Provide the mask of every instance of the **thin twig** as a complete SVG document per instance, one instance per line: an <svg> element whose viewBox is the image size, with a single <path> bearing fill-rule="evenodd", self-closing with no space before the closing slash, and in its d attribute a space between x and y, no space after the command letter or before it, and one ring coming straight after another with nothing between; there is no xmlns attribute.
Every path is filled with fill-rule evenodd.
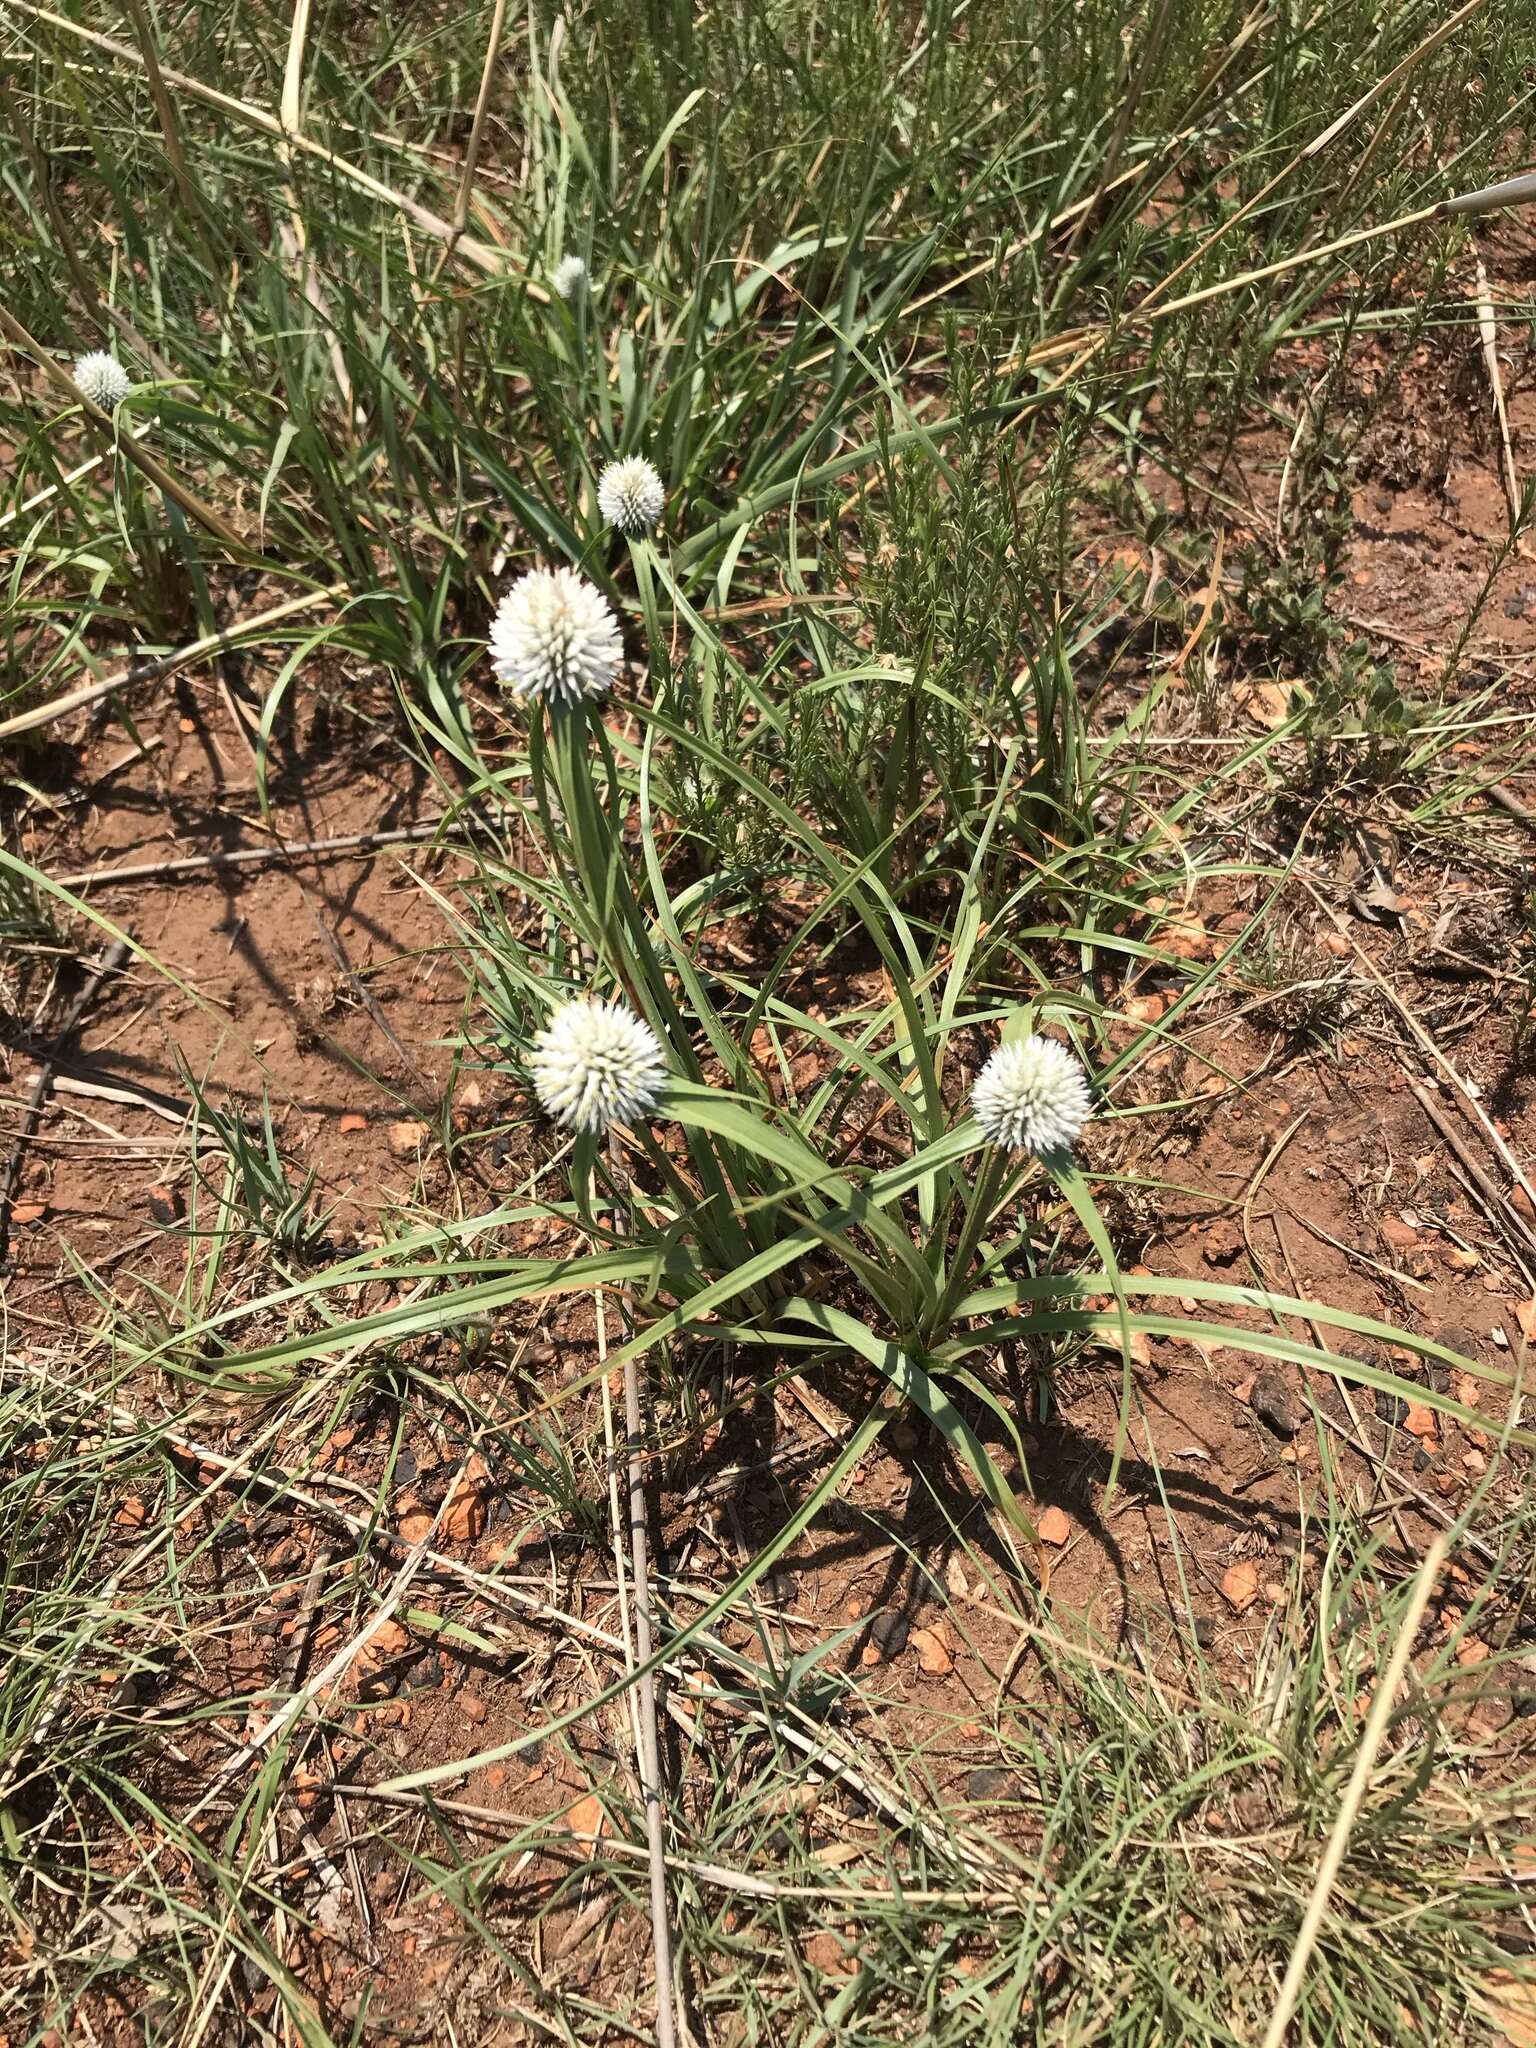
<svg viewBox="0 0 1536 2048"><path fill-rule="evenodd" d="M1499 1190L1427 1086L1410 1079L1410 1086L1416 1100L1442 1139L1449 1145L1466 1174L1486 1203L1490 1223L1506 1237L1518 1239L1528 1254L1536 1254L1536 1236Z"/></svg>
<svg viewBox="0 0 1536 2048"><path fill-rule="evenodd" d="M1298 877L1347 943L1364 970L1409 1031L1433 1067L1439 1068L1451 1083L1470 1120L1477 1124L1516 1182L1536 1208L1536 1188L1462 1075L1415 1017L1355 939L1342 916L1304 874ZM1536 1234L1530 1234L1530 1243L1536 1249Z"/></svg>
<svg viewBox="0 0 1536 2048"><path fill-rule="evenodd" d="M463 1475L466 1458L425 1533L411 1546L389 1590L362 1629L340 1647L327 1662L218 1769L202 1804L230 1782L303 1713L311 1701L339 1679L393 1616L423 1564Z"/></svg>
<svg viewBox="0 0 1536 2048"><path fill-rule="evenodd" d="M445 820L440 816L412 826L303 841L279 841L265 847L239 848L213 854L87 870L54 878L60 887L79 890L92 885L163 880L290 859L315 859L368 852L394 844L424 843L438 834Z"/></svg>

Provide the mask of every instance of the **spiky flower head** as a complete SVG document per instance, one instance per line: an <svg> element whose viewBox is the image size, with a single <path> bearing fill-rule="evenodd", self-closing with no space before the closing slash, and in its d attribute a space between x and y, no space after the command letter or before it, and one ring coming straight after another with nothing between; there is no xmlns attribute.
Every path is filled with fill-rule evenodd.
<svg viewBox="0 0 1536 2048"><path fill-rule="evenodd" d="M652 463L642 456L634 455L610 463L601 472L598 482L598 504L604 520L627 536L651 532L660 520L665 502L665 490L661 477Z"/></svg>
<svg viewBox="0 0 1536 2048"><path fill-rule="evenodd" d="M654 1032L621 1001L586 998L570 1002L555 1012L547 1026L537 1034L528 1064L537 1098L545 1112L564 1128L600 1134L616 1121L631 1123L653 1108L667 1079L664 1051Z"/></svg>
<svg viewBox="0 0 1536 2048"><path fill-rule="evenodd" d="M973 1111L984 1133L991 1143L1039 1155L1070 1149L1090 1116L1091 1101L1087 1080L1079 1063L1062 1044L1046 1036L1032 1035L1022 1040L1001 1044L990 1056L976 1081L971 1097Z"/></svg>
<svg viewBox="0 0 1536 2048"><path fill-rule="evenodd" d="M553 272L551 280L554 291L561 299L569 302L575 299L586 287L588 279L587 265L579 255L568 253L560 259Z"/></svg>
<svg viewBox="0 0 1536 2048"><path fill-rule="evenodd" d="M602 592L567 566L553 570L535 569L523 575L501 599L493 620L488 644L499 680L519 701L548 696L552 701L573 706L607 692L622 665L622 642L617 619Z"/></svg>
<svg viewBox="0 0 1536 2048"><path fill-rule="evenodd" d="M112 355L104 351L92 351L82 356L74 368L74 383L82 396L105 411L112 412L131 390L131 378Z"/></svg>

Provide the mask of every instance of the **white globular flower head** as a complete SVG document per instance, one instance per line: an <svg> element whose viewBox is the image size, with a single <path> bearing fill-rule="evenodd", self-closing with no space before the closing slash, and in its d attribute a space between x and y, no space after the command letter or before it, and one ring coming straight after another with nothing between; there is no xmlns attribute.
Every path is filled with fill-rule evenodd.
<svg viewBox="0 0 1536 2048"><path fill-rule="evenodd" d="M1000 1045L990 1056L976 1081L971 1098L973 1111L984 1133L993 1144L1040 1155L1063 1151L1072 1146L1090 1116L1091 1098L1085 1073L1070 1051L1054 1039L1034 1034L1024 1039Z"/></svg>
<svg viewBox="0 0 1536 2048"><path fill-rule="evenodd" d="M588 273L586 262L578 255L568 252L560 260L553 271L551 280L554 291L563 300L571 302L587 287Z"/></svg>
<svg viewBox="0 0 1536 2048"><path fill-rule="evenodd" d="M655 466L643 456L634 455L609 463L598 478L598 506L605 521L627 536L651 532L660 520L665 505L665 487Z"/></svg>
<svg viewBox="0 0 1536 2048"><path fill-rule="evenodd" d="M112 355L103 351L92 351L82 356L74 368L74 382L81 395L108 413L114 410L131 390L131 378Z"/></svg>
<svg viewBox="0 0 1536 2048"><path fill-rule="evenodd" d="M573 706L606 693L623 663L622 642L618 621L602 592L568 566L552 570L535 569L523 575L501 599L492 623L488 644L497 675L510 694L522 701L546 697L559 704Z"/></svg>
<svg viewBox="0 0 1536 2048"><path fill-rule="evenodd" d="M622 1002L588 997L568 1003L554 1013L548 1025L536 1035L528 1064L537 1100L553 1121L573 1131L601 1134L615 1121L631 1123L655 1106L668 1076L663 1047L654 1032Z"/></svg>

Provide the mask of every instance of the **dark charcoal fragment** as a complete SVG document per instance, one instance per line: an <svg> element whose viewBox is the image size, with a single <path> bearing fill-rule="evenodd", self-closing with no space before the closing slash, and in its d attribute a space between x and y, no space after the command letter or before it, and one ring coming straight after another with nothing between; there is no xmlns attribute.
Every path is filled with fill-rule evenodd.
<svg viewBox="0 0 1536 2048"><path fill-rule="evenodd" d="M1254 1413L1275 1435L1287 1441L1295 1437L1306 1419L1306 1410L1298 1392L1284 1372L1273 1366L1262 1369L1255 1379L1251 1395L1251 1406Z"/></svg>
<svg viewBox="0 0 1536 2048"><path fill-rule="evenodd" d="M894 1658L905 1648L910 1628L907 1618L896 1610L885 1610L874 1618L870 1630L871 1640L886 1658Z"/></svg>

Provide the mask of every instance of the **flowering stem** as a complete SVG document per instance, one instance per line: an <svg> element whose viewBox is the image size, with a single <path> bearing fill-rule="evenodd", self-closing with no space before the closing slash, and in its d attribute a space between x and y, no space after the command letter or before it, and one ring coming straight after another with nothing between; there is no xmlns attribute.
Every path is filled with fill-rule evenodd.
<svg viewBox="0 0 1536 2048"><path fill-rule="evenodd" d="M585 910L585 933L599 964L614 976L637 1011L647 1018L694 1082L703 1082L689 1029L681 1015L629 881L612 803L601 798L588 745L587 717L577 713L552 710L548 738L538 722L530 732L530 767L541 815L554 844L550 781L563 816L575 871L572 910ZM771 1240L772 1217L750 1206L754 1183L733 1148L719 1141L713 1145L689 1133L690 1156L705 1191L703 1200L688 1190L683 1212L723 1219L712 1227L734 1241L720 1246L734 1265ZM598 771L609 792L617 796L617 774L596 707L589 713L604 769ZM758 1220L756 1228L739 1220L742 1209Z"/></svg>

